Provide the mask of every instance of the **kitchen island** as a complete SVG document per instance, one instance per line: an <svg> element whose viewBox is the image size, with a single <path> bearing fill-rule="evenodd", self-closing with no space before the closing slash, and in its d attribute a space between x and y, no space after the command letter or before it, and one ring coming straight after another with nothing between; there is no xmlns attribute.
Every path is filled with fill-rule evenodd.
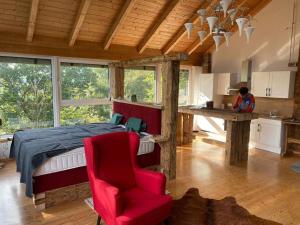
<svg viewBox="0 0 300 225"><path fill-rule="evenodd" d="M183 106L178 108L178 124L177 135L178 143L186 144L192 141L193 119L194 115L200 115L210 117L214 117L223 119L227 122L226 129L227 130L226 137L226 142L225 155L226 163L230 165L237 165L248 160L249 139L250 135L250 124L252 119L258 119L258 113L236 113L231 110L221 109L217 109L199 108L187 106Z"/></svg>

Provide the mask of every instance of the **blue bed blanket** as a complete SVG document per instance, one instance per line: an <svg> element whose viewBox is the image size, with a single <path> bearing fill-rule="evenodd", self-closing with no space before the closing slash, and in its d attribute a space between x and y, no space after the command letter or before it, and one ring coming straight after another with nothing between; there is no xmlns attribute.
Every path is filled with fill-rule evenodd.
<svg viewBox="0 0 300 225"><path fill-rule="evenodd" d="M109 123L95 123L93 124L81 125L51 128L32 129L23 131L19 131L14 134L10 151L10 158L15 158L17 167L17 172L20 172L20 182L26 184L26 196L31 197L33 192L32 177L34 170L40 166L49 158L83 146L83 138L107 133L125 131L125 128Z"/></svg>

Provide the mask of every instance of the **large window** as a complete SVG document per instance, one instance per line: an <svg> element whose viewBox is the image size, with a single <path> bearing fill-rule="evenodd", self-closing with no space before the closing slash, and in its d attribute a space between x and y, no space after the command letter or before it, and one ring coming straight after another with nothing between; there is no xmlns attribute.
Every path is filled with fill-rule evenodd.
<svg viewBox="0 0 300 225"><path fill-rule="evenodd" d="M61 120L61 125L67 125L108 121L111 113L111 106L107 104L109 96L109 75L107 66L91 64L65 63L61 63L61 86L62 104L60 116Z"/></svg>
<svg viewBox="0 0 300 225"><path fill-rule="evenodd" d="M156 80L155 67L142 67L144 68L125 69L125 76L124 81L125 91L124 95L125 99L130 100L131 100L131 96L136 95L137 99L137 101L142 102L155 102L155 95L156 89L155 91L156 84L155 86Z"/></svg>
<svg viewBox="0 0 300 225"><path fill-rule="evenodd" d="M42 127L48 127L53 126L52 88L51 60L8 57L0 57L0 117L3 122L2 126L0 128L0 133L11 133L19 129Z"/></svg>

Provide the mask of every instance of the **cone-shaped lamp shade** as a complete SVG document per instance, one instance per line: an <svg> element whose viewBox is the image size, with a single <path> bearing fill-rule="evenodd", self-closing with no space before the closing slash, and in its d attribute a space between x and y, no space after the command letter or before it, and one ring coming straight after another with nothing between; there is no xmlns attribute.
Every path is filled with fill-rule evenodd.
<svg viewBox="0 0 300 225"><path fill-rule="evenodd" d="M236 18L237 10L235 9L231 9L227 11L230 17L232 25L234 24L235 16Z"/></svg>
<svg viewBox="0 0 300 225"><path fill-rule="evenodd" d="M255 28L250 25L248 26L244 29L245 31L246 36L247 40L247 43L251 42L250 41L250 39L255 29Z"/></svg>
<svg viewBox="0 0 300 225"><path fill-rule="evenodd" d="M229 45L230 39L233 33L231 32L225 32L224 35L226 42L226 46L229 47Z"/></svg>
<svg viewBox="0 0 300 225"><path fill-rule="evenodd" d="M223 9L224 13L224 19L226 16L226 14L229 7L232 1L233 0L222 0L220 3Z"/></svg>
<svg viewBox="0 0 300 225"><path fill-rule="evenodd" d="M205 31L199 31L198 34L199 37L201 42L200 43L202 46L205 37L207 34L207 32Z"/></svg>
<svg viewBox="0 0 300 225"><path fill-rule="evenodd" d="M187 31L188 37L189 38L190 38L193 27L193 23L185 23L185 27Z"/></svg>
<svg viewBox="0 0 300 225"><path fill-rule="evenodd" d="M212 16L210 17L208 17L206 18L208 22L210 30L210 34L211 34L214 27L218 19L218 17Z"/></svg>
<svg viewBox="0 0 300 225"><path fill-rule="evenodd" d="M201 26L203 26L206 14L206 9L199 9L197 12L200 18L201 24Z"/></svg>
<svg viewBox="0 0 300 225"><path fill-rule="evenodd" d="M239 17L241 18L237 18L236 21L237 25L238 25L240 37L242 34L242 32L245 25L248 21L248 19L243 17Z"/></svg>
<svg viewBox="0 0 300 225"><path fill-rule="evenodd" d="M220 50L219 49L220 44L222 39L222 36L220 35L217 35L213 36L213 37L216 47L216 51Z"/></svg>

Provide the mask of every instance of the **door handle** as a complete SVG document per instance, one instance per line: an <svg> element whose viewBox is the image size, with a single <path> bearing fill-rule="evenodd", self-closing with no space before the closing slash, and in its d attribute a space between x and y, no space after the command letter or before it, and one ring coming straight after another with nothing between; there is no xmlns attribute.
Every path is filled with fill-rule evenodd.
<svg viewBox="0 0 300 225"><path fill-rule="evenodd" d="M266 94L264 95L268 96L268 88L266 88L266 93L265 91Z"/></svg>
<svg viewBox="0 0 300 225"><path fill-rule="evenodd" d="M269 88L269 93L268 93L270 97L271 95L271 88Z"/></svg>

